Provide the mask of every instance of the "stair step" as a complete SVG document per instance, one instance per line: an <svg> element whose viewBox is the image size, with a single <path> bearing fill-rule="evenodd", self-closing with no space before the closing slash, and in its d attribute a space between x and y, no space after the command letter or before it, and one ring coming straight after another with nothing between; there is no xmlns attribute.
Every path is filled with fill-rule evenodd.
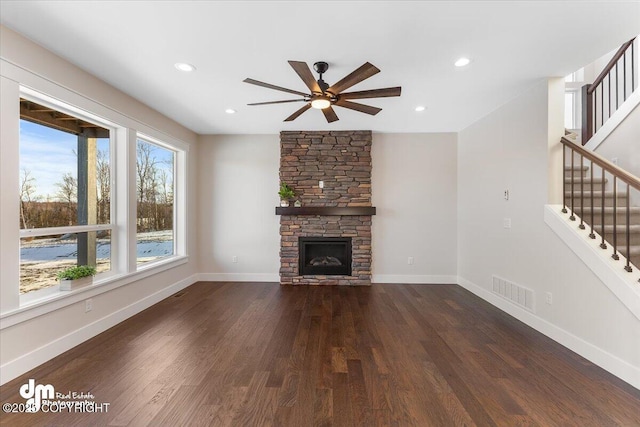
<svg viewBox="0 0 640 427"><path fill-rule="evenodd" d="M572 174L574 178L574 179L582 176L586 176L589 169L589 167L587 166L580 166L579 164L575 164L573 168L570 166L566 166L565 164L564 172L564 176L570 178Z"/></svg>
<svg viewBox="0 0 640 427"><path fill-rule="evenodd" d="M584 192L578 191L569 191L565 192L565 202L570 208L573 200L574 209L578 207L582 204L586 207L591 205L591 194L593 194L593 203L594 207L600 207L602 204L602 191L585 191ZM613 206L614 202L615 201L618 208L626 208L627 201L626 192L620 192L619 191L615 199L613 191L604 191L604 206Z"/></svg>
<svg viewBox="0 0 640 427"><path fill-rule="evenodd" d="M569 165L568 167L566 164L564 169L565 171L576 170L580 170L585 171L589 169L589 167L587 166L574 165L573 167Z"/></svg>
<svg viewBox="0 0 640 427"><path fill-rule="evenodd" d="M602 191L597 190L592 192L587 190L583 192L573 190L573 197L580 200L581 193L584 193L584 199L591 199L591 193L593 193L594 198L602 198ZM605 191L604 194L605 198L614 198L614 191ZM619 191L616 196L620 199L626 199L626 192ZM570 197L572 193L571 191L565 191L565 196Z"/></svg>
<svg viewBox="0 0 640 427"><path fill-rule="evenodd" d="M629 232L632 234L640 234L640 225L633 224L629 226ZM626 234L626 224L616 224L615 228L618 234ZM611 225L605 225L604 228L605 233L611 233L614 231L614 227L611 223ZM596 231L601 231L601 226L593 226Z"/></svg>
<svg viewBox="0 0 640 427"><path fill-rule="evenodd" d="M640 207L630 207L629 210L631 216L640 215ZM615 209L611 206L604 207L605 216L613 216L614 210ZM584 205L585 219L591 212L591 206ZM618 216L626 215L626 207L617 209ZM598 218L597 217L601 212L601 207L594 207L594 217ZM581 206L575 206L574 209L578 215L581 211Z"/></svg>
<svg viewBox="0 0 640 427"><path fill-rule="evenodd" d="M603 180L601 177L594 177L592 181L590 177L584 177L581 181L580 177L575 178L574 176L574 186L579 185L583 183L586 185L591 185L592 183L597 185L601 185ZM565 183L567 184L571 184L571 177L565 177ZM603 181L607 184L608 180L606 177Z"/></svg>

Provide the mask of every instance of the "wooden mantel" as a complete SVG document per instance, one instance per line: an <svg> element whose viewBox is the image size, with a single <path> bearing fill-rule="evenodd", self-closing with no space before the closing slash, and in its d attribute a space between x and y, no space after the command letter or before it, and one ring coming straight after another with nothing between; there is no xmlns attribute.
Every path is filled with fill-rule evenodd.
<svg viewBox="0 0 640 427"><path fill-rule="evenodd" d="M308 206L306 207L276 207L275 212L276 215L311 215L334 216L355 216L376 215L376 207L324 207Z"/></svg>

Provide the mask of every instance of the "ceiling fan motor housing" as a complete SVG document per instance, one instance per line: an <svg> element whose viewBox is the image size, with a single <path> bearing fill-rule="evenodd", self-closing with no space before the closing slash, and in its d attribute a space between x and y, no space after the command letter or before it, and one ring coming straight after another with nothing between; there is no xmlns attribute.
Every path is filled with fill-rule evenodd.
<svg viewBox="0 0 640 427"><path fill-rule="evenodd" d="M314 63L314 67L315 71L322 75L324 73L328 70L329 66L327 62L321 61Z"/></svg>
<svg viewBox="0 0 640 427"><path fill-rule="evenodd" d="M326 92L329 87L329 86L322 78L323 73L327 71L329 67L328 63L327 63L323 61L319 61L319 62L314 63L314 69L318 74L319 72L319 78L317 82L323 94Z"/></svg>

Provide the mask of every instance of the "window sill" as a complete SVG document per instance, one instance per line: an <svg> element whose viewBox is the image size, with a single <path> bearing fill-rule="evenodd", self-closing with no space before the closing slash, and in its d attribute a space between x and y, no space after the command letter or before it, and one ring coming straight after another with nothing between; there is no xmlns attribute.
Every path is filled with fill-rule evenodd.
<svg viewBox="0 0 640 427"><path fill-rule="evenodd" d="M189 260L188 256L176 256L145 266L138 271L130 273L109 276L95 281L93 285L70 291L58 291L52 290L52 292L37 298L31 299L21 297L21 307L16 309L0 314L0 330L4 329L9 327L87 299L113 290L148 277L152 276L187 263Z"/></svg>

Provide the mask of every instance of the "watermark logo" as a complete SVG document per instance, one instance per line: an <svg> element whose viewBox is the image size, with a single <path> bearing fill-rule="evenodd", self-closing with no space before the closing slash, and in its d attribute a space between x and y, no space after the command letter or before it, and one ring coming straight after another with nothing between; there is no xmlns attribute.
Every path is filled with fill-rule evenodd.
<svg viewBox="0 0 640 427"><path fill-rule="evenodd" d="M35 379L29 379L27 383L21 386L19 390L20 396L26 399L26 412L38 412L41 408L43 401L51 400L55 398L55 390L53 386L49 384L44 385L40 384L36 385Z"/></svg>
<svg viewBox="0 0 640 427"><path fill-rule="evenodd" d="M96 402L95 397L92 393L88 392L69 391L67 392L57 392L52 384L37 384L35 379L29 379L26 384L20 385L19 392L20 396L25 399L25 403L12 403L6 402L2 404L2 411L6 413L34 413L38 412L51 413L103 413L108 412L110 403L106 402Z"/></svg>

